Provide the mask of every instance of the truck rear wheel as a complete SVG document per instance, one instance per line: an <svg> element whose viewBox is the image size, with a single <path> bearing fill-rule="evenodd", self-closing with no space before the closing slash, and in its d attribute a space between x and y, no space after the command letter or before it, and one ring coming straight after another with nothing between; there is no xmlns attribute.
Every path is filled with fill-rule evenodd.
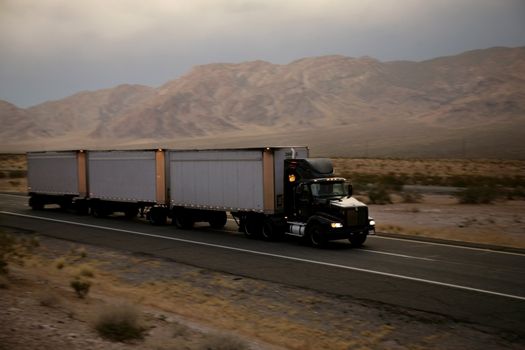
<svg viewBox="0 0 525 350"><path fill-rule="evenodd" d="M279 240L282 236L284 233L284 229L278 223L273 220L269 218L267 218L264 222L261 229L261 235L264 240L271 241Z"/></svg>
<svg viewBox="0 0 525 350"><path fill-rule="evenodd" d="M254 216L248 216L244 218L242 226L243 226L243 230L246 237L251 238L251 239L260 237L262 229L262 221L258 218Z"/></svg>

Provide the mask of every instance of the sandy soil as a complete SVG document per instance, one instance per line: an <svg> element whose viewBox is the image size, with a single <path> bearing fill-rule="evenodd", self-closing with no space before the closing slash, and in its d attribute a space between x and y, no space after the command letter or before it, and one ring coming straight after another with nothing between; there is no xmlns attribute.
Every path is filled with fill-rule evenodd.
<svg viewBox="0 0 525 350"><path fill-rule="evenodd" d="M307 290L196 268L171 261L63 241L40 236L40 246L22 267L11 263L9 276L0 283L5 289L0 289L0 350L45 349L153 349L157 350L172 349L523 349L525 340L487 328L457 322L442 316ZM95 320L102 310L114 304L138 309L146 331L144 339L125 343L111 342L100 337L94 329ZM91 282L91 290L85 299L79 299L68 284L77 276Z"/></svg>

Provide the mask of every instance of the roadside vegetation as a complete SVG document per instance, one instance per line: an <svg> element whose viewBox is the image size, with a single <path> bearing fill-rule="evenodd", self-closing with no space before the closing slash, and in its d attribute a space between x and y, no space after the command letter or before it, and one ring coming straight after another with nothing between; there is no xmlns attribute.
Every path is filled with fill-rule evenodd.
<svg viewBox="0 0 525 350"><path fill-rule="evenodd" d="M26 190L27 164L25 154L0 154L0 191L11 192L25 192Z"/></svg>
<svg viewBox="0 0 525 350"><path fill-rule="evenodd" d="M121 342L139 339L143 339L145 330L146 329L141 323L139 310L134 306L129 304L108 305L99 311L94 326L98 333L103 337L109 340Z"/></svg>
<svg viewBox="0 0 525 350"><path fill-rule="evenodd" d="M525 161L517 160L438 160L374 159L347 159L339 158L334 160L334 164L337 174L348 179L352 182L356 194L366 196L369 204L387 204L392 203L392 195L396 194L401 197L403 203L416 203L421 200L421 196L416 192L406 191L406 186L417 186L422 192L425 187L432 186L447 188L458 199L458 203L467 204L485 204L492 203L497 200L525 200Z"/></svg>
<svg viewBox="0 0 525 350"><path fill-rule="evenodd" d="M0 276L6 276L9 272L9 264L14 264L23 265L25 260L31 253L33 249L39 245L38 239L34 237L28 238L23 237L19 238L1 231L0 232Z"/></svg>
<svg viewBox="0 0 525 350"><path fill-rule="evenodd" d="M161 315L155 318L143 311L144 306L142 302L137 303L131 295L138 293L149 294L141 291L143 287L127 285L117 280L111 275L96 269L100 262L89 258L85 249L75 246L62 252L58 257L39 245L39 239L0 231L0 289L12 290L13 295L20 295L20 290L25 288L29 291L21 293L26 298L32 298L34 301L22 303L48 308L43 314L48 315L54 312L59 316L58 325L78 321L91 327L102 340L133 346L141 349L144 344L149 349L169 350L179 348L191 350L242 350L251 348L241 339L226 333L199 331ZM159 327L159 322L170 329L168 338L161 341L149 335L151 330ZM38 324L35 317L27 316L41 330L57 330L61 327L46 323ZM90 292L95 285L98 296L91 297ZM44 342L45 348L53 348L45 345L48 340L44 337L37 342ZM62 334L66 338L77 335L71 334ZM58 331L52 337L60 337ZM112 290L116 285L118 292ZM61 317L68 317L67 321ZM24 344L24 348L31 345ZM125 290L126 296L122 295Z"/></svg>

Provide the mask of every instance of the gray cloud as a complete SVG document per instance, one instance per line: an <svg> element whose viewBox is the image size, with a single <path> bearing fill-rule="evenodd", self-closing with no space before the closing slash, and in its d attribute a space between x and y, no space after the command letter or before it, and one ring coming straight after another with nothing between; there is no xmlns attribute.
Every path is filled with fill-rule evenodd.
<svg viewBox="0 0 525 350"><path fill-rule="evenodd" d="M156 86L181 75L194 65L215 62L237 62L260 59L282 64L307 56L338 54L353 56L368 55L383 60L419 60L458 53L466 50L496 46L520 46L525 44L525 2L521 0L402 0L355 1L351 0L195 0L191 1L137 0L0 0L0 98L25 107L50 99L58 99L79 91L113 86L122 83L139 83Z"/></svg>

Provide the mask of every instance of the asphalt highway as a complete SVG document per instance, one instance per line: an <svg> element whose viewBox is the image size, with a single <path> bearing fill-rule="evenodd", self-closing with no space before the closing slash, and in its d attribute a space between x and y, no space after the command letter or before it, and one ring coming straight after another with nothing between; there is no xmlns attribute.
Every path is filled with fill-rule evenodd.
<svg viewBox="0 0 525 350"><path fill-rule="evenodd" d="M160 257L187 264L243 276L311 289L357 300L436 313L453 319L496 328L525 337L525 253L508 252L489 249L378 236L370 236L362 249L351 248L347 241L332 242L326 249L316 249L305 246L293 239L277 242L268 242L248 239L238 232L231 221L224 230L213 230L206 225L198 225L194 230L181 230L169 225L153 226L141 219L127 220L117 215L103 219L77 215L53 209L33 211L28 208L26 196L0 194L0 226L23 233L31 233Z"/></svg>

